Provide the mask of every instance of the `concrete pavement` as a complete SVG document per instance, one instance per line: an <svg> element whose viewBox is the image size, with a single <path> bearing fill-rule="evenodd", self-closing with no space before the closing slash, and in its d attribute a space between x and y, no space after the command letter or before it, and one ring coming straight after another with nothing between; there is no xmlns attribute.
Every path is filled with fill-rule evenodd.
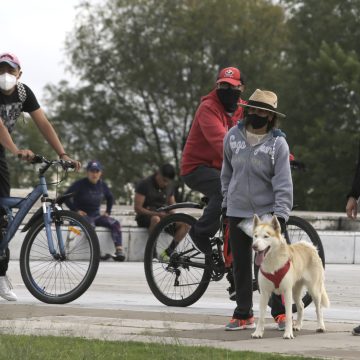
<svg viewBox="0 0 360 360"><path fill-rule="evenodd" d="M311 304L305 311L305 321L303 329L294 340L283 340L281 332L277 331L269 313L264 340L254 340L250 338L251 330L232 332L224 332L224 324L230 319L235 303L228 300L226 289L228 285L225 279L217 283L211 283L205 295L195 304L187 308L175 308L167 307L158 302L149 289L144 277L143 263L132 263L101 262L97 276L89 290L81 297L70 304L53 306L44 304L32 297L25 287L20 276L18 262L12 261L8 272L19 300L16 304L0 300L0 333L48 335L65 335L119 341L127 340L211 346L234 350L244 350L279 353L338 359L360 359L360 337L351 336L351 329L360 324L360 265L341 265L331 264L326 266L326 285L332 307L323 311L328 332L324 334L315 334L315 310ZM254 303L255 317L258 313L258 293L254 293Z"/></svg>

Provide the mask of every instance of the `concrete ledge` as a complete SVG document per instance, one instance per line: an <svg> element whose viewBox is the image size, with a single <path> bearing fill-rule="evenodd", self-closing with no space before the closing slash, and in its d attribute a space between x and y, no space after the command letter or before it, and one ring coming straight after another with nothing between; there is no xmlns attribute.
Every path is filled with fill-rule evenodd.
<svg viewBox="0 0 360 360"><path fill-rule="evenodd" d="M331 264L360 264L360 232L334 231L318 231L320 237L324 248L326 263ZM123 239L123 246L127 257L126 261L143 261L145 248L148 236L148 232L146 228L128 227L122 227ZM106 228L97 227L96 230L98 236L102 254L109 253L114 253L114 245L111 238L110 232ZM25 234L18 231L10 243L11 259L19 259L21 247Z"/></svg>
<svg viewBox="0 0 360 360"><path fill-rule="evenodd" d="M355 232L335 231L318 231L319 235L321 239L324 249L325 255L325 259L326 263L337 264L353 264L355 260L355 238L357 233L360 240L360 234Z"/></svg>
<svg viewBox="0 0 360 360"><path fill-rule="evenodd" d="M360 264L360 234L358 234L355 236L354 253L354 264Z"/></svg>
<svg viewBox="0 0 360 360"><path fill-rule="evenodd" d="M123 246L126 257L126 261L143 261L145 248L148 235L147 229L143 228L136 228L128 227L130 228L123 227L122 230L123 242ZM104 228L97 227L96 230L99 239L100 249L102 254L108 253L113 254L115 250L114 244L111 237L110 231ZM20 256L21 247L26 234L21 232L23 227L22 225L11 241L9 245L12 260L18 260Z"/></svg>

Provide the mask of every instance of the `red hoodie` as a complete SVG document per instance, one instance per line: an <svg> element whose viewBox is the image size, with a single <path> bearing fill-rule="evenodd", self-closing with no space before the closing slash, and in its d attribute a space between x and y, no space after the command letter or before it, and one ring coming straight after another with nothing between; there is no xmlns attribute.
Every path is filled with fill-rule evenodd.
<svg viewBox="0 0 360 360"><path fill-rule="evenodd" d="M198 166L203 165L221 170L223 158L223 140L226 133L229 129L237 123L237 121L243 117L243 108L239 106L232 116L226 112L216 93L216 88L207 95L202 97L200 105L197 110L182 154L180 174L183 176L188 174L195 170ZM239 103L247 103L240 99Z"/></svg>

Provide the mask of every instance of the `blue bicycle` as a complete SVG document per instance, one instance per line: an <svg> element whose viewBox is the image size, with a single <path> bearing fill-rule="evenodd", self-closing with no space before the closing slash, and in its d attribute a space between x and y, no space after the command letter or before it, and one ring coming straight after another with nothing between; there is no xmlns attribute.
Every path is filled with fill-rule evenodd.
<svg viewBox="0 0 360 360"><path fill-rule="evenodd" d="M47 184L45 177L46 171L53 166L57 166L66 171L74 165L70 162L59 160L49 160L42 156L36 154L30 163L37 164L43 164L39 170L39 182L25 198L14 197L0 198L0 206L3 210L1 217L2 225L0 247L0 256L5 253L9 243L27 214L40 197L42 206L34 214L21 231L27 232L21 248L20 259L20 265L21 273L24 283L33 296L43 302L51 304L62 304L70 302L78 298L88 289L95 277L98 269L100 257L100 251L98 238L94 229L85 219L75 212L62 209L61 205L70 194L53 200L49 198ZM14 216L13 209L19 209Z"/></svg>

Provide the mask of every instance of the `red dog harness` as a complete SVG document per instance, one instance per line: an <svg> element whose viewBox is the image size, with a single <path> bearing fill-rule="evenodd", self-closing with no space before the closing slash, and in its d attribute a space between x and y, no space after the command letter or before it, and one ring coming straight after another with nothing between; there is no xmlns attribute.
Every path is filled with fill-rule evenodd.
<svg viewBox="0 0 360 360"><path fill-rule="evenodd" d="M274 274L264 272L260 266L260 269L261 273L268 279L274 283L275 287L275 289L278 289L280 284L280 283L288 271L290 267L290 260L288 260L284 265L283 267L274 272Z"/></svg>

